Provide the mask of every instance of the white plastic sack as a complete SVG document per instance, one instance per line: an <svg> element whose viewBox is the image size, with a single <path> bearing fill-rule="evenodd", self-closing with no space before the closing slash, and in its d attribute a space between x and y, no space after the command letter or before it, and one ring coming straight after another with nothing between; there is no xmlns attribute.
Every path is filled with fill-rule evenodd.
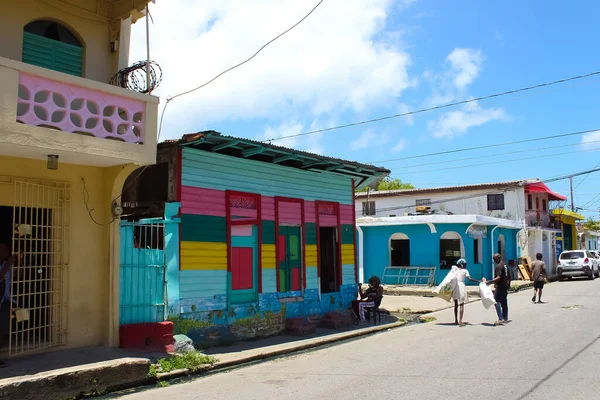
<svg viewBox="0 0 600 400"><path fill-rule="evenodd" d="M448 273L442 282L432 291L435 295L451 303L452 293L456 286L457 282L456 277L456 273L459 269L455 266L452 266L452 269Z"/></svg>
<svg viewBox="0 0 600 400"><path fill-rule="evenodd" d="M486 308L484 309L488 309L495 305L496 302L494 296L490 287L485 283L480 283L479 286L479 292L482 304Z"/></svg>

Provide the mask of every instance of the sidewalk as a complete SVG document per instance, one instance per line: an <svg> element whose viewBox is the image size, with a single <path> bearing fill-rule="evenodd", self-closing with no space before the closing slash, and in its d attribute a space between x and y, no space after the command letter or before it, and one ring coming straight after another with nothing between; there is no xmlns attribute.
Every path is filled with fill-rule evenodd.
<svg viewBox="0 0 600 400"><path fill-rule="evenodd" d="M39 400L62 400L102 394L133 387L153 384L160 380L166 380L189 374L186 370L175 371L152 378L148 374L152 363L165 356L164 354L140 353L105 347L89 347L83 348L71 349L7 359L7 367L0 370L0 399ZM239 342L231 346L210 348L203 353L216 357L218 361L213 366L208 366L204 371L217 370L267 358L274 357L372 334L404 325L406 321L393 316L382 316L381 324L362 326L353 325L335 330L318 328L316 333L302 337L292 336L285 334L258 340Z"/></svg>

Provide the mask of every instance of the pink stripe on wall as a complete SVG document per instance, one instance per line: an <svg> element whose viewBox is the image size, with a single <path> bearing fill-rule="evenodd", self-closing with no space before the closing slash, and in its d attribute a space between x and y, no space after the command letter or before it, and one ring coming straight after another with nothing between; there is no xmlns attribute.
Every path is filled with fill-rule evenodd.
<svg viewBox="0 0 600 400"><path fill-rule="evenodd" d="M252 219L256 219L257 217L257 209L233 208L232 206L231 211L231 216L240 217L244 217Z"/></svg>
<svg viewBox="0 0 600 400"><path fill-rule="evenodd" d="M249 237L253 236L253 226L251 225L240 225L238 226L232 226L231 229L231 235L237 237Z"/></svg>
<svg viewBox="0 0 600 400"><path fill-rule="evenodd" d="M226 216L225 207L225 192L217 190L199 188L186 186L182 186L181 191L181 204L182 202L181 213L186 214L207 215L211 216L224 217Z"/></svg>
<svg viewBox="0 0 600 400"><path fill-rule="evenodd" d="M354 214L353 206L351 205L340 205L340 223L343 224L353 224L355 219Z"/></svg>
<svg viewBox="0 0 600 400"><path fill-rule="evenodd" d="M305 222L308 223L316 223L315 207L315 203L312 201L305 201L304 205L305 209Z"/></svg>
<svg viewBox="0 0 600 400"><path fill-rule="evenodd" d="M287 224L302 225L301 203L279 202L279 216L278 214L280 224Z"/></svg>
<svg viewBox="0 0 600 400"><path fill-rule="evenodd" d="M267 220L274 221L275 219L275 202L273 197L262 196L261 201L261 219L263 220Z"/></svg>
<svg viewBox="0 0 600 400"><path fill-rule="evenodd" d="M319 218L319 225L325 227L337 227L337 216L325 215L320 215Z"/></svg>

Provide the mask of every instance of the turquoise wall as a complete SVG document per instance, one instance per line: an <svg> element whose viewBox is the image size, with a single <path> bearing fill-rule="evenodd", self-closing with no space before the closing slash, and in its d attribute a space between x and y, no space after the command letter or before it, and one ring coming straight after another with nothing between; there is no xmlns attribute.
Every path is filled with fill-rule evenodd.
<svg viewBox="0 0 600 400"><path fill-rule="evenodd" d="M474 240L464 233L470 224L435 224L436 233L431 233L429 226L424 225L372 226L362 226L364 242L362 249L358 240L357 242L359 254L364 251L364 281L373 275L382 276L385 268L390 262L389 239L395 233L405 233L410 239L410 261L412 266L436 266L436 284L440 283L448 271L439 269L440 256L439 245L440 237L446 232L456 232L461 236L464 247L469 272L474 279L480 279L485 276L489 280L492 275L492 253L490 237L493 226L488 228L487 237L482 239L482 264L474 264ZM498 229L494 233L494 240L496 243L499 234L505 235L506 260L516 259L516 229Z"/></svg>
<svg viewBox="0 0 600 400"><path fill-rule="evenodd" d="M260 194L264 196L278 196L298 198L312 201L316 200L338 202L342 204L353 204L352 189L352 178L326 173L319 173L301 170L272 164L237 158L220 154L184 148L182 154L182 185L203 188L221 190L230 190Z"/></svg>

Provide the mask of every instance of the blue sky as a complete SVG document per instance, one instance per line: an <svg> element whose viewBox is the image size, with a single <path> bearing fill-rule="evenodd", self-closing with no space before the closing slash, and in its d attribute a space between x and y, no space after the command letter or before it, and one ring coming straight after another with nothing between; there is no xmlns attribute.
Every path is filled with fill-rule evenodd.
<svg viewBox="0 0 600 400"><path fill-rule="evenodd" d="M326 0L303 24L268 48L248 64L225 75L202 90L173 101L167 108L161 140L209 128L225 134L263 140L387 115L495 93L600 70L600 55L597 44L600 31L596 20L600 7L596 2L520 1L497 2L412 0ZM600 128L597 107L600 102L600 77L593 78L453 108L274 143L362 162L375 162L392 170L392 175L418 187L425 187L531 178L548 178L596 167L600 158L600 133L449 155L402 160L407 157L441 151ZM164 98L203 83L223 70L250 56L263 44L305 15L317 1L265 0L248 5L244 0L205 1L191 0L158 1L151 9L155 23L151 28L151 57L164 68L164 80L156 94ZM584 214L598 216L600 172L575 179L575 205L587 209ZM137 23L133 30L131 63L145 58L145 23ZM549 184L555 190L568 195L568 180ZM515 161L458 169L454 167L511 160Z"/></svg>

